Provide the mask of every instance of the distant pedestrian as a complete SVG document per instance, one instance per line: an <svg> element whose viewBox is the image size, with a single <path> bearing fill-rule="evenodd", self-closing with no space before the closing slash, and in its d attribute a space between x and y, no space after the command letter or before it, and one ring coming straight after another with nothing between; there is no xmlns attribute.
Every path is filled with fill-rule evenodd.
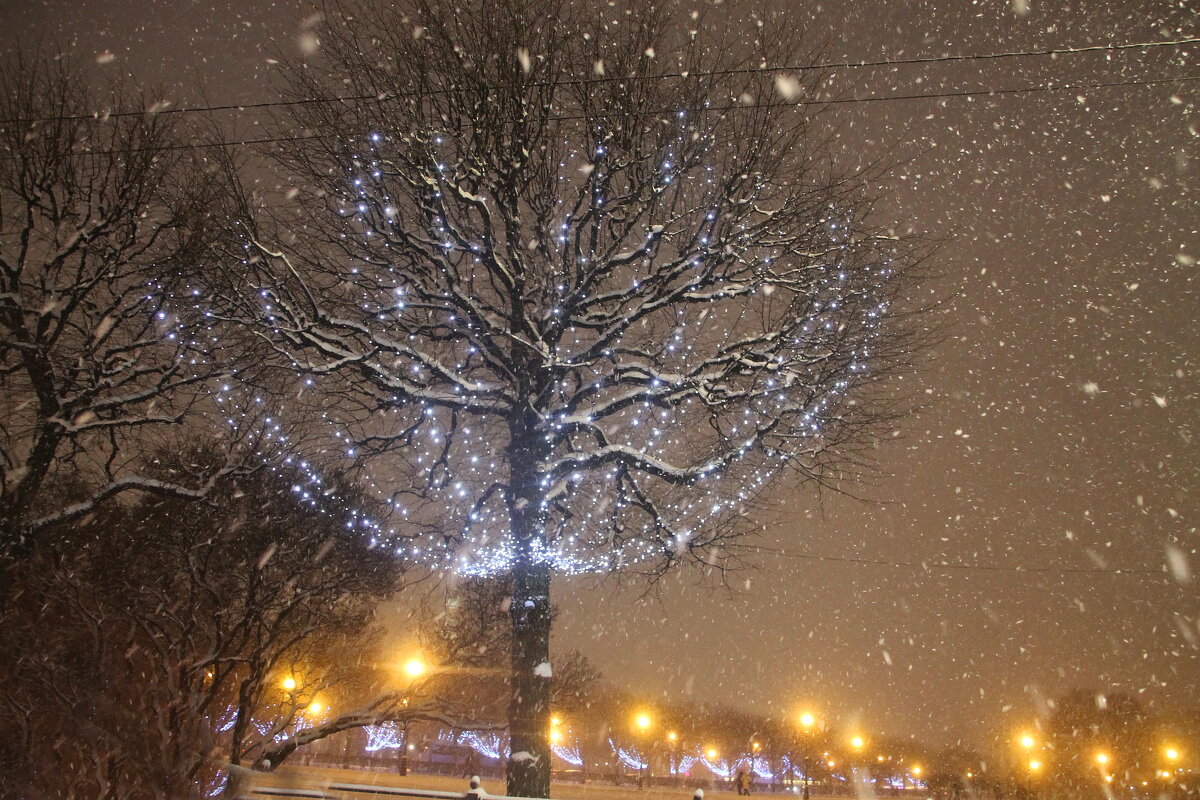
<svg viewBox="0 0 1200 800"><path fill-rule="evenodd" d="M735 788L739 796L749 796L751 793L751 780L748 770L742 769L737 772L735 780Z"/></svg>
<svg viewBox="0 0 1200 800"><path fill-rule="evenodd" d="M467 751L464 761L464 772L463 777L468 778L474 777L479 773L480 763L478 753L472 748Z"/></svg>

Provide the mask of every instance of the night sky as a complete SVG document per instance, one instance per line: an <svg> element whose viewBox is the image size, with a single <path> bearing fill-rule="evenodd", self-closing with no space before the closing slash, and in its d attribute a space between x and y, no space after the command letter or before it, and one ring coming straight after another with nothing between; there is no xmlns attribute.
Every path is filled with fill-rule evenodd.
<svg viewBox="0 0 1200 800"><path fill-rule="evenodd" d="M876 503L787 486L776 492L753 568L733 577L728 591L692 572L669 578L648 598L644 584L559 580L555 599L561 609L556 646L581 648L617 684L672 698L711 699L783 714L805 705L838 724L941 743L985 744L1034 718L1045 699L1077 686L1136 693L1152 709L1195 709L1200 703L1200 593L1187 572L1200 571L1200 382L1200 205L1200 81L985 97L841 104L826 112L840 163L848 167L885 155L907 160L879 214L944 241L934 259L944 339L911 388L929 407L880 452L881 476L858 492ZM0 1L3 42L71 42L81 57L159 85L181 104L221 103L273 100L269 58L296 52L309 7L294 2L149 0ZM795 3L795 19L835 62L1018 51L1200 36L1200 18L1187 2L1074 3L859 0L852 3ZM836 70L833 89L842 98L1200 76L1200 44L1146 50ZM253 134L253 114L236 118L242 133Z"/></svg>

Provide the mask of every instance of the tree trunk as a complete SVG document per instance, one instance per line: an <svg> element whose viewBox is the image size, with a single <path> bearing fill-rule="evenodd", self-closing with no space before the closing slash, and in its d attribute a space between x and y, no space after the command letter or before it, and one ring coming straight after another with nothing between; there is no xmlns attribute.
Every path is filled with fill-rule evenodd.
<svg viewBox="0 0 1200 800"><path fill-rule="evenodd" d="M512 568L510 699L508 713L511 754L506 768L507 794L514 796L549 798L551 758L549 737L551 680L549 646L551 627L550 598L550 567L542 553L545 544L543 496L536 469L542 455L537 425L538 415L530 411L511 420L508 456L510 471L508 509L515 550ZM527 393L536 397L539 390L535 389Z"/></svg>
<svg viewBox="0 0 1200 800"><path fill-rule="evenodd" d="M512 622L512 660L509 717L511 754L507 767L507 791L509 795L548 798L551 768L551 755L549 747L550 694L549 642L551 621L549 600L550 572L546 563L532 563L527 550L514 566L512 603L510 611Z"/></svg>

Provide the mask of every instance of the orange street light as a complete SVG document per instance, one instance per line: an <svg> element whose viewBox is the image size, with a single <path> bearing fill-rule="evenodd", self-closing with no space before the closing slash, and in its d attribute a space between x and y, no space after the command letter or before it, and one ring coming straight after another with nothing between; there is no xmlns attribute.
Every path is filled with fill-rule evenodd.
<svg viewBox="0 0 1200 800"><path fill-rule="evenodd" d="M426 672L427 666L418 658L414 657L407 660L403 666L404 672L411 680L419 677Z"/></svg>
<svg viewBox="0 0 1200 800"><path fill-rule="evenodd" d="M802 727L809 730L815 723L815 718L813 714L805 712L800 716L799 720Z"/></svg>
<svg viewBox="0 0 1200 800"><path fill-rule="evenodd" d="M861 750L865 744L864 738L861 736L855 735L851 740L851 746L857 750Z"/></svg>
<svg viewBox="0 0 1200 800"><path fill-rule="evenodd" d="M285 690L289 692L295 690L297 685L296 681L293 676L288 676L282 681L282 685Z"/></svg>
<svg viewBox="0 0 1200 800"><path fill-rule="evenodd" d="M1020 742L1022 747L1026 749L1032 749L1035 744L1035 739L1030 735L1026 734L1021 737Z"/></svg>
<svg viewBox="0 0 1200 800"><path fill-rule="evenodd" d="M714 748L709 747L706 751L706 756L710 761L716 759L718 755L718 751Z"/></svg>
<svg viewBox="0 0 1200 800"><path fill-rule="evenodd" d="M1100 752L1096 754L1095 759L1098 764L1103 765L1107 764L1110 760L1108 755L1104 752Z"/></svg>
<svg viewBox="0 0 1200 800"><path fill-rule="evenodd" d="M1041 763L1037 760L1031 760L1028 765L1031 772L1036 772L1042 767Z"/></svg>
<svg viewBox="0 0 1200 800"><path fill-rule="evenodd" d="M1167 747L1164 753L1167 759L1171 761L1175 761L1179 759L1180 755L1179 751L1173 747Z"/></svg>

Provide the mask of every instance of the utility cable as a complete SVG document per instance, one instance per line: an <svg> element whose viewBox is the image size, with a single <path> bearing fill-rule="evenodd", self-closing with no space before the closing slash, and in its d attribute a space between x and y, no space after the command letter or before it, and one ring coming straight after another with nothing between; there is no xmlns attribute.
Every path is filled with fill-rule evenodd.
<svg viewBox="0 0 1200 800"><path fill-rule="evenodd" d="M1048 57L1099 52L1115 52L1179 46L1200 43L1200 36L1174 40L1130 43L977 54L969 54L860 61L827 62L815 64L702 71L661 73L641 76L598 76L562 81L563 85L581 85L619 81L629 82L697 77L714 77L744 74L761 74L876 67L983 61L1024 57ZM319 104L377 101L414 96L413 92L383 95L345 95L332 97L184 107L153 110L127 110L96 114L42 117L25 119L0 120L0 124L106 119L136 116L223 112L238 112ZM537 82L530 84L531 89L549 84Z"/></svg>

